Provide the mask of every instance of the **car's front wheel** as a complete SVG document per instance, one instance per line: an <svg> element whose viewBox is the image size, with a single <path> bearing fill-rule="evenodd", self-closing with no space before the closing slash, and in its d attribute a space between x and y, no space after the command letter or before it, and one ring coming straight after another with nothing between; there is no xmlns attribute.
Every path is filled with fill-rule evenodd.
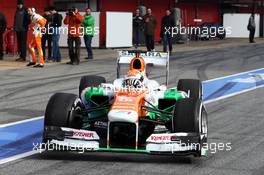
<svg viewBox="0 0 264 175"><path fill-rule="evenodd" d="M67 127L79 129L82 127L82 117L81 112L83 108L82 102L81 101L78 97L78 96L74 94L62 93L57 93L53 95L52 95L47 105L44 118L44 136L43 140L46 141L45 135L45 131L50 129L50 127Z"/></svg>
<svg viewBox="0 0 264 175"><path fill-rule="evenodd" d="M187 93L188 95L189 93L189 98L193 98L195 101L199 99L201 100L202 98L202 84L200 80L194 79L180 79L178 82L177 88L179 91L183 91Z"/></svg>
<svg viewBox="0 0 264 175"><path fill-rule="evenodd" d="M208 126L207 115L206 111L200 99L196 100L191 98L186 98L180 100L176 102L173 119L172 122L172 132L175 133L182 133L180 132L189 133L194 133L200 136L199 143L196 156L201 156L201 149L207 141Z"/></svg>

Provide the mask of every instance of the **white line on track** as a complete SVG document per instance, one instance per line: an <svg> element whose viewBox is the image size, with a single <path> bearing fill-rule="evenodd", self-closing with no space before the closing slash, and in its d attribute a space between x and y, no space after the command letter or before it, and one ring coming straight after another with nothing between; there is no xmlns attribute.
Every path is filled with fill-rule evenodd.
<svg viewBox="0 0 264 175"><path fill-rule="evenodd" d="M221 97L210 100L204 101L204 104L206 104L214 102L228 98L234 96L238 95L251 91L261 88L263 88L264 86L264 85L260 85L262 86L255 87L248 89L243 90L239 92L230 94L228 95L221 96Z"/></svg>
<svg viewBox="0 0 264 175"><path fill-rule="evenodd" d="M0 128L2 128L10 126L24 123L37 120L44 118L44 116L39 116L41 117L36 117L32 118L19 121L9 123L5 124L0 124Z"/></svg>
<svg viewBox="0 0 264 175"><path fill-rule="evenodd" d="M13 161L27 157L28 157L35 154L40 153L37 151L32 150L32 151L27 152L20 154L15 155L7 158L1 159L0 160L0 165L3 164ZM38 116L40 117L36 117L29 119L27 119L15 122L4 124L0 125L0 128L8 127L11 126L24 123L37 120L42 119L45 117L43 116Z"/></svg>
<svg viewBox="0 0 264 175"><path fill-rule="evenodd" d="M27 157L35 154L39 153L38 151L34 150L20 154L18 154L14 156L2 159L0 159L0 165L3 164L13 161Z"/></svg>

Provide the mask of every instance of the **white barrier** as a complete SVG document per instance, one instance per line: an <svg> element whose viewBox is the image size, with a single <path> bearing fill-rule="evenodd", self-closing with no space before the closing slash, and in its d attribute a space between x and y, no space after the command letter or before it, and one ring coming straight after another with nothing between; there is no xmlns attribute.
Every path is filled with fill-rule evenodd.
<svg viewBox="0 0 264 175"><path fill-rule="evenodd" d="M226 35L227 38L245 38L249 37L249 32L247 29L249 18L251 14L241 14L235 13L233 14L224 14L223 19L223 24L225 28L230 27L231 27L231 31L232 31L230 35ZM260 15L259 17L259 14L255 14L256 30L255 37L259 37Z"/></svg>

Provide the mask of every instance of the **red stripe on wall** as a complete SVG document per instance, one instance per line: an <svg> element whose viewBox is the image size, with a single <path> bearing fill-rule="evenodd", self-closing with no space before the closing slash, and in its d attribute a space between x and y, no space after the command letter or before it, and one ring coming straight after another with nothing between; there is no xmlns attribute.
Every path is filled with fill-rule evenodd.
<svg viewBox="0 0 264 175"><path fill-rule="evenodd" d="M132 12L134 13L137 7L137 0L100 0L100 6L99 8L101 12L100 21L100 45L105 47L106 33L106 16L105 11L115 11ZM174 0L141 0L142 4L146 6L147 8L151 8L154 16L156 16L158 22L158 26L156 30L155 39L157 42L159 39L160 26L161 18L165 15L165 10L174 6ZM208 4L210 3L200 3L197 7L197 18L201 18L205 22L211 22L220 23L220 17L219 6L214 3ZM181 8L182 20L182 24L186 26L187 25L199 25L192 20L196 17L195 12L196 7L194 3L180 3L175 6ZM8 0L8 4L6 0L0 0L0 9L6 16L8 23L9 27L13 26L14 12L15 14L17 0ZM35 7L38 13L42 14L44 7L48 5L53 0L24 0L25 6L31 6ZM119 25L122 26L122 24Z"/></svg>

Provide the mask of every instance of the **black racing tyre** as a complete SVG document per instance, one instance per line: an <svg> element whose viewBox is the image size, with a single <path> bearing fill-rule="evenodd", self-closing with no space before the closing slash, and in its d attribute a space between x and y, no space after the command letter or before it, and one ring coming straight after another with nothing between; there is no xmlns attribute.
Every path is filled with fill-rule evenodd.
<svg viewBox="0 0 264 175"><path fill-rule="evenodd" d="M44 126L50 126L67 127L74 128L78 129L82 127L81 115L81 111L83 107L83 106L80 99L79 99L77 95L73 94L63 93L56 93L50 98L46 108L44 122Z"/></svg>
<svg viewBox="0 0 264 175"><path fill-rule="evenodd" d="M198 99L202 100L202 84L200 80L192 79L180 79L178 83L177 89L180 91L183 91L187 93L187 95L190 91L190 98L196 99L194 100L196 101Z"/></svg>
<svg viewBox="0 0 264 175"><path fill-rule="evenodd" d="M200 146L207 142L208 123L207 118L207 114L205 109L200 99L196 100L191 98L186 98L180 100L176 102L173 119L172 122L172 133L179 132L196 133L200 135L203 135L203 137L200 141ZM201 149L199 149L197 153L198 156L202 155L201 154Z"/></svg>
<svg viewBox="0 0 264 175"><path fill-rule="evenodd" d="M85 76L81 77L80 83L79 86L79 95L80 97L82 92L85 88L90 87L96 87L100 85L102 83L106 83L106 79L104 77L100 76L92 75L87 75L89 76Z"/></svg>
<svg viewBox="0 0 264 175"><path fill-rule="evenodd" d="M199 115L198 117L197 112L195 109L195 100L190 98L184 98L186 99L182 99L176 102L176 106L175 106L173 119L172 128L172 132L194 132L199 133Z"/></svg>

